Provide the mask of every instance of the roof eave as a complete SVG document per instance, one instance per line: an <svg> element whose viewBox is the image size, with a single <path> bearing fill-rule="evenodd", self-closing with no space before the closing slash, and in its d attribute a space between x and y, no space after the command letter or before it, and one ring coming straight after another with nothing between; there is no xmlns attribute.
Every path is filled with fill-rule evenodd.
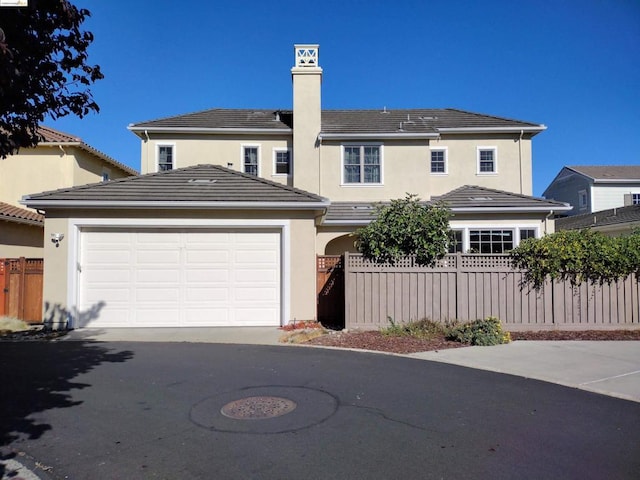
<svg viewBox="0 0 640 480"><path fill-rule="evenodd" d="M112 201L97 200L93 201L55 200L43 200L24 198L19 202L31 208L43 209L50 208L72 209L79 208L94 208L98 209L111 208L119 209L144 208L187 209L229 209L240 210L244 209L277 210L314 210L327 208L330 204L328 200L305 202L234 202L224 201L218 202L212 201L208 202L198 201Z"/></svg>
<svg viewBox="0 0 640 480"><path fill-rule="evenodd" d="M566 205L560 205L558 206L522 207L501 207L497 206L491 207L449 207L450 211L460 213L501 213L505 212L514 213L530 213L549 212L568 211L572 209L573 207Z"/></svg>
<svg viewBox="0 0 640 480"><path fill-rule="evenodd" d="M317 137L321 140L351 140L374 139L437 139L440 135L437 133L403 133L397 132L395 133L342 133L338 134L324 133L320 133Z"/></svg>
<svg viewBox="0 0 640 480"><path fill-rule="evenodd" d="M454 127L438 128L439 133L455 134L478 133L518 133L522 132L527 133L540 133L548 128L544 125L537 126L524 126L502 127Z"/></svg>
<svg viewBox="0 0 640 480"><path fill-rule="evenodd" d="M292 128L220 128L198 127L156 127L148 126L148 127L129 125L127 129L137 134L154 133L212 133L221 134L225 133L238 134L255 134L257 133L269 135L273 135L292 134Z"/></svg>

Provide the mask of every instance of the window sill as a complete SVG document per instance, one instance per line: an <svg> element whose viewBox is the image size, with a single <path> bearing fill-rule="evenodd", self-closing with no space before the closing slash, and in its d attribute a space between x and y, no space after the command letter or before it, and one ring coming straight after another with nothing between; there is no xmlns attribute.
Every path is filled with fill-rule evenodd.
<svg viewBox="0 0 640 480"><path fill-rule="evenodd" d="M498 172L477 172L476 175L479 176L497 176L498 174Z"/></svg>
<svg viewBox="0 0 640 480"><path fill-rule="evenodd" d="M433 176L448 176L448 172L430 172L430 175Z"/></svg>
<svg viewBox="0 0 640 480"><path fill-rule="evenodd" d="M352 188L354 187L358 188L360 187L369 188L384 187L384 184L378 183L375 184L371 183L343 183L339 186L344 187Z"/></svg>

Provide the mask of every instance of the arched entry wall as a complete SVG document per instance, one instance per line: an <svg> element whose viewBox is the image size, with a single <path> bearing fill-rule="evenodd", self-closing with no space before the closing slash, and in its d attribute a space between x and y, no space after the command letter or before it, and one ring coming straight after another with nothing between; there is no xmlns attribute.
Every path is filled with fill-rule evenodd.
<svg viewBox="0 0 640 480"><path fill-rule="evenodd" d="M318 230L316 245L316 255L340 255L347 251L351 253L357 253L357 250L355 246L356 237L350 235L356 229L342 228L324 228Z"/></svg>

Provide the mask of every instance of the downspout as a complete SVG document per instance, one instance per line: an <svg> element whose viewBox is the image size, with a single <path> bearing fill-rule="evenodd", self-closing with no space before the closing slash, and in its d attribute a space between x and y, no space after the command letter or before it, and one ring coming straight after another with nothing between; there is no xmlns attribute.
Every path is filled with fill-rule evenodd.
<svg viewBox="0 0 640 480"><path fill-rule="evenodd" d="M545 217L545 221L544 230L545 235L549 233L548 230L548 222L550 218L550 217L554 215L554 210L550 210L549 215L548 213Z"/></svg>
<svg viewBox="0 0 640 480"><path fill-rule="evenodd" d="M58 145L59 149L61 150L63 155L66 155L66 151L65 151L63 146L62 145Z"/></svg>
<svg viewBox="0 0 640 480"><path fill-rule="evenodd" d="M520 183L520 194L524 194L523 187L523 181L522 160L522 141L524 132L525 131L521 130L518 142L519 146L519 161Z"/></svg>

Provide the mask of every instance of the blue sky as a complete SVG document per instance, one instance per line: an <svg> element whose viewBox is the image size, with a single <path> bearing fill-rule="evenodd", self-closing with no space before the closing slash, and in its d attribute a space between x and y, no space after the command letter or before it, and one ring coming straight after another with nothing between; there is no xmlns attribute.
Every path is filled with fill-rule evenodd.
<svg viewBox="0 0 640 480"><path fill-rule="evenodd" d="M140 141L125 128L131 123L211 108L292 108L290 68L292 68L294 43L320 43L320 64L324 69L322 98L323 108L456 108L545 124L549 129L535 137L533 145L534 194L540 195L563 165L640 164L640 0L544 0L424 1L330 0L301 2L281 1L214 1L72 0L75 5L89 9L93 15L84 24L96 37L89 51L90 63L100 65L106 77L91 88L101 111L81 119L70 117L44 123L82 138L86 143L139 170L140 164Z"/></svg>

